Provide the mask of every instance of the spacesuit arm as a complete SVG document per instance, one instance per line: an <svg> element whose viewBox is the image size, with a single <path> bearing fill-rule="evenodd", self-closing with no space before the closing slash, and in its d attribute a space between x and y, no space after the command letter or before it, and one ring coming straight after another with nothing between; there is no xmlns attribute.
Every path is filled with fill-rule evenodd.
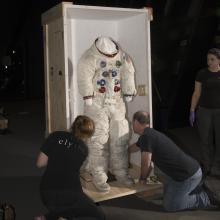
<svg viewBox="0 0 220 220"><path fill-rule="evenodd" d="M128 55L124 53L122 58L123 62L122 68L121 75L122 91L125 97L131 97L135 95L136 95L135 80L135 75L134 77L135 71L131 58Z"/></svg>
<svg viewBox="0 0 220 220"><path fill-rule="evenodd" d="M79 92L84 98L84 99L88 99L93 97L94 94L93 79L95 72L95 60L93 56L85 54L82 58L80 58L78 65L77 77Z"/></svg>
<svg viewBox="0 0 220 220"><path fill-rule="evenodd" d="M131 96L125 96L125 101L127 102L131 102L132 101L133 95Z"/></svg>

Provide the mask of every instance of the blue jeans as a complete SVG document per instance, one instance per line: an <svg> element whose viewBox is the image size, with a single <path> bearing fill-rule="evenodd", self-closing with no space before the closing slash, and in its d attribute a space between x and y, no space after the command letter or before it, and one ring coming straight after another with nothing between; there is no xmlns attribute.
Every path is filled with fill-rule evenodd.
<svg viewBox="0 0 220 220"><path fill-rule="evenodd" d="M204 208L209 206L210 205L210 201L207 195L204 191L199 192L198 194L190 194L199 184L202 178L202 172L200 167L199 169L194 175L183 181L176 181L171 178L165 174L164 177L165 182L164 185L164 197L163 204L166 211L178 211L188 209Z"/></svg>

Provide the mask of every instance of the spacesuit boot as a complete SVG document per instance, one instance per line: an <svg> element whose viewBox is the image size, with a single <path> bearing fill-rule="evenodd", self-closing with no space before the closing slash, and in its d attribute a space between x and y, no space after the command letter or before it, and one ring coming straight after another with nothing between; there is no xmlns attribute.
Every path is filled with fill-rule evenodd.
<svg viewBox="0 0 220 220"><path fill-rule="evenodd" d="M110 187L108 183L107 182L107 176L105 172L97 172L97 170L95 174L94 171L92 177L92 181L97 190L101 192L108 192L110 189Z"/></svg>
<svg viewBox="0 0 220 220"><path fill-rule="evenodd" d="M93 180L93 183L98 191L103 192L109 192L110 188L110 185L109 184L105 182L101 183L97 183L99 182Z"/></svg>
<svg viewBox="0 0 220 220"><path fill-rule="evenodd" d="M132 186L134 184L134 180L128 175L124 175L126 176L117 176L116 178L118 182L124 185L128 186Z"/></svg>

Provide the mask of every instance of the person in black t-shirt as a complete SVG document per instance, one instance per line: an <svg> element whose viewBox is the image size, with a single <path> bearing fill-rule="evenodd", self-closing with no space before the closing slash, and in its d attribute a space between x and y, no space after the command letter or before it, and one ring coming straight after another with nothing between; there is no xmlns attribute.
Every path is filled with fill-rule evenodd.
<svg viewBox="0 0 220 220"><path fill-rule="evenodd" d="M73 123L69 132L65 131L57 131L50 134L45 141L38 156L36 164L39 168L46 166L46 169L42 177L40 185L40 192L42 201L49 211L49 213L44 216L39 216L34 219L39 220L56 220L60 217L67 219L80 219L86 217L86 219L94 219L101 220L105 219L104 214L100 208L95 205L93 201L88 198L83 192L80 181L80 168L88 154L88 148L86 144L87 139L93 135L95 128L94 123L88 116L78 116Z"/></svg>
<svg viewBox="0 0 220 220"><path fill-rule="evenodd" d="M140 183L144 184L152 169L154 164L163 172L164 176L163 180L164 186L164 198L163 203L165 211L176 211L188 209L203 208L213 205L219 206L220 202L216 195L206 188L206 191L198 187L202 179L202 172L198 162L182 151L173 141L163 134L149 127L150 121L149 113L142 111L137 111L133 117L133 128L134 132L140 135L140 136L137 142L129 146L128 150L130 154L139 150L141 151L141 168Z"/></svg>
<svg viewBox="0 0 220 220"><path fill-rule="evenodd" d="M196 77L195 82L195 86L194 91L192 97L190 111L190 123L193 127L196 117L198 130L200 136L202 152L201 164L203 171L205 175L209 175L213 172L220 172L220 135L217 134L220 132L220 50L216 48L213 48L208 51L207 60L208 68L203 69L199 71ZM198 106L197 113L195 116L196 108Z"/></svg>

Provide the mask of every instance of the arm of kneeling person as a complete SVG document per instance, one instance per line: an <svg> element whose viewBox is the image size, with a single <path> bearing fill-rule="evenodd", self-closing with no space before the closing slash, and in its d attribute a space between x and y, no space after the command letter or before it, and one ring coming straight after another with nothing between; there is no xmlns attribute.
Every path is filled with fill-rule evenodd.
<svg viewBox="0 0 220 220"><path fill-rule="evenodd" d="M141 168L140 183L145 183L147 178L150 174L152 170L153 166L153 164L151 160L152 160L152 153L148 152L142 152L141 155Z"/></svg>
<svg viewBox="0 0 220 220"><path fill-rule="evenodd" d="M130 153L138 152L140 149L135 143L130 145L129 144L128 151Z"/></svg>
<svg viewBox="0 0 220 220"><path fill-rule="evenodd" d="M47 166L48 161L48 157L45 153L41 152L40 152L37 159L36 164L37 167L40 168Z"/></svg>

